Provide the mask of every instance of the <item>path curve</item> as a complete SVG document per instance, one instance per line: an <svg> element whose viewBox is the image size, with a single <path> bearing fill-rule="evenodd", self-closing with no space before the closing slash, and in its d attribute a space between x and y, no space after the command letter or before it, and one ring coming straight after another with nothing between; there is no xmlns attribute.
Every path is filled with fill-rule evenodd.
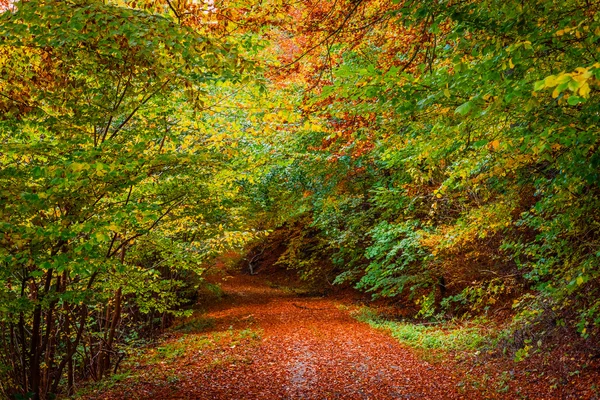
<svg viewBox="0 0 600 400"><path fill-rule="evenodd" d="M402 346L389 336L353 319L335 300L327 298L301 298L291 293L268 286L260 277L241 275L231 277L222 283L222 287L226 295L224 300L211 306L206 315L215 321L213 332L233 331L249 327L260 332L260 337L254 341L227 341L217 348L150 366L138 368L145 369L144 378L135 387L115 393L105 393L105 399L144 398L181 399L278 399L456 399L477 397L456 392L458 380L449 369L420 360L408 349ZM189 340L192 332L185 338L175 334L165 343ZM223 362L214 362L216 354L219 358ZM165 371L161 380L161 368Z"/></svg>

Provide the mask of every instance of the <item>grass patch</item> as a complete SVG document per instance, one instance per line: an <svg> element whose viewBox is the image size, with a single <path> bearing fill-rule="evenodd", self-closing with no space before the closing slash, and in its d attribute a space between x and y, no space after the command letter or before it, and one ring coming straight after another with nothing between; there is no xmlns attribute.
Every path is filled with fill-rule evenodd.
<svg viewBox="0 0 600 400"><path fill-rule="evenodd" d="M250 345L254 342L258 342L262 336L262 330L246 328L248 329L236 330L231 329L226 331L212 333L204 335L187 335L183 336L177 340L158 346L153 350L149 350L147 354L150 355L149 363L155 363L163 361L172 361L178 358L186 356L188 353L192 353L200 351L211 350L223 347L242 345Z"/></svg>
<svg viewBox="0 0 600 400"><path fill-rule="evenodd" d="M450 322L443 324L429 325L385 320L380 317L376 311L367 307L364 307L352 313L352 316L359 321L367 323L374 328L388 331L392 336L402 343L416 349L425 350L431 349L449 351L476 351L489 342L482 327L478 326L465 326Z"/></svg>
<svg viewBox="0 0 600 400"><path fill-rule="evenodd" d="M173 330L178 331L185 333L197 333L207 331L215 327L215 320L214 318L199 316L201 317L193 317L187 320L183 321L177 325L173 327Z"/></svg>
<svg viewBox="0 0 600 400"><path fill-rule="evenodd" d="M258 340L261 338L262 334L262 330L259 330L247 328L238 332L236 336L241 340L245 339Z"/></svg>
<svg viewBox="0 0 600 400"><path fill-rule="evenodd" d="M157 347L157 354L159 359L163 359L170 360L181 357L185 354L186 350L186 346L176 342L177 343L172 343L162 346Z"/></svg>
<svg viewBox="0 0 600 400"><path fill-rule="evenodd" d="M77 392L72 396L68 399L77 399L83 396L87 396L91 395L95 393L101 393L105 391L109 390L121 384L126 384L130 382L134 381L139 378L139 374L130 371L127 372L114 374L100 381L96 382L88 382L82 387L78 388Z"/></svg>

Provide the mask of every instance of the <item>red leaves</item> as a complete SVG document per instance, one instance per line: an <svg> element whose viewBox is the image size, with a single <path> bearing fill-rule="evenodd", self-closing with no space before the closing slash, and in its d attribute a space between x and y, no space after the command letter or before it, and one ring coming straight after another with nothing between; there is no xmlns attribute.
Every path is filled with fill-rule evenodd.
<svg viewBox="0 0 600 400"><path fill-rule="evenodd" d="M392 338L352 319L347 312L339 309L336 301L326 298L299 298L268 286L258 279L262 277L237 276L222 283L228 297L226 302L213 306L208 315L218 321L212 331L172 337L160 346L171 350L173 356L151 366L144 366L138 382L131 380L124 383L130 390L119 389L103 395L105 399L144 397L167 399L231 399L235 398L256 399L362 399L385 399L413 396L421 398L461 398L455 388L457 380L446 368L436 367L418 359L407 349L402 347ZM205 336L214 338L215 343L202 349L197 348ZM250 331L257 332L261 336L236 339ZM183 356L178 348L187 342Z"/></svg>
<svg viewBox="0 0 600 400"><path fill-rule="evenodd" d="M537 368L521 363L516 365L506 358L482 360L465 353L458 364L448 353L442 363L431 364L418 358L413 351L398 344L396 340L387 335L353 319L339 308L339 302L330 298L299 298L288 292L273 288L260 280L263 276L232 276L221 284L227 295L221 303L211 305L208 314L199 318L211 318L216 322L210 330L187 334L173 333L154 350L150 350L139 360L129 360L131 366L123 375L131 376L116 384L111 391L92 394L87 398L116 399L142 398L173 399L389 399L406 398L449 399L507 398L517 392L536 399L546 399L564 397L561 391L548 392L549 381L537 378L528 372ZM586 394L595 376L588 374L578 378L580 387L587 384Z"/></svg>

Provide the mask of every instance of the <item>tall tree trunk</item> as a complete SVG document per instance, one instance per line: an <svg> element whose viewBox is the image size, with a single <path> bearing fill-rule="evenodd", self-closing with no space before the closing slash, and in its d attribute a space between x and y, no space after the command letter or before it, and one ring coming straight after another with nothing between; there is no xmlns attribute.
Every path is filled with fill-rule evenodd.
<svg viewBox="0 0 600 400"><path fill-rule="evenodd" d="M21 382L22 388L24 392L29 392L28 367L28 362L26 341L24 315L22 311L19 316L19 321L18 326L20 342L21 348L20 357L22 361Z"/></svg>
<svg viewBox="0 0 600 400"><path fill-rule="evenodd" d="M69 354L71 353L72 345L70 335L70 325L71 321L70 316L70 304L66 301L63 306L65 318L64 336L66 345L66 353ZM69 358L67 362L67 395L72 397L74 390L74 386L73 365L72 358ZM67 288L67 275L66 270L63 274L63 280L62 278L63 286L63 293ZM60 380L60 375L56 378ZM61 373L62 376L62 370Z"/></svg>
<svg viewBox="0 0 600 400"><path fill-rule="evenodd" d="M46 314L46 331L42 343L42 347L45 351L45 357L44 361L47 368L43 372L41 388L42 387L44 393L48 393L50 389L51 379L51 375L53 371L56 343L56 338L58 334L58 330L57 321L60 314L56 307L58 303L58 298L55 298L51 303ZM57 294L62 292L64 287L63 280L64 275L57 274L56 281L55 290Z"/></svg>
<svg viewBox="0 0 600 400"><path fill-rule="evenodd" d="M34 300L38 300L38 305L35 306L33 315L31 340L30 345L29 357L30 363L29 379L31 387L31 390L34 394L33 399L38 400L40 397L40 392L39 388L40 382L40 340L41 318L42 308L40 303L39 305L39 298L35 284L31 284L35 291Z"/></svg>
<svg viewBox="0 0 600 400"><path fill-rule="evenodd" d="M67 355L66 353L56 370L56 372L52 386L52 392L55 393L57 392L61 377L65 366L72 361L72 358L81 340L83 333L85 329L85 325L87 318L87 307L83 304L80 309L79 324L77 331L77 335L74 342L72 344L69 339L67 342Z"/></svg>
<svg viewBox="0 0 600 400"><path fill-rule="evenodd" d="M114 309L108 335L106 342L106 350L104 353L104 357L100 357L103 362L100 366L101 370L99 380L102 376L102 372L106 370L107 372L110 368L110 358L111 354L117 326L120 320L121 315L122 303L122 290L120 286L115 293ZM124 262L126 251L126 247L124 244L121 249L120 260L121 264L125 263ZM129 197L131 193L131 188L130 191L127 201L129 201Z"/></svg>
<svg viewBox="0 0 600 400"><path fill-rule="evenodd" d="M56 304L55 300L50 306L46 314L46 326L44 336L42 340L41 351L45 351L44 358L45 369L41 373L41 379L40 383L41 393L47 393L49 386L49 375L52 368L53 360L53 353L52 349L55 341L53 340L55 324L54 323L54 308Z"/></svg>
<svg viewBox="0 0 600 400"><path fill-rule="evenodd" d="M41 356L45 349L42 347L46 344L41 343L42 335L42 305L41 303L45 294L47 294L50 288L52 280L53 270L49 269L46 274L46 278L42 294L39 294L37 286L33 282L32 286L34 294L33 299L37 301L33 314L32 333L30 351L31 389L33 393L33 399L36 400L40 399L41 369Z"/></svg>
<svg viewBox="0 0 600 400"><path fill-rule="evenodd" d="M106 343L105 350L101 356L100 360L101 360L99 367L99 374L98 379L101 379L104 371L108 371L110 368L110 354L112 350L112 346L115 338L116 328L120 320L122 304L122 291L119 287L115 293L114 308L107 338Z"/></svg>

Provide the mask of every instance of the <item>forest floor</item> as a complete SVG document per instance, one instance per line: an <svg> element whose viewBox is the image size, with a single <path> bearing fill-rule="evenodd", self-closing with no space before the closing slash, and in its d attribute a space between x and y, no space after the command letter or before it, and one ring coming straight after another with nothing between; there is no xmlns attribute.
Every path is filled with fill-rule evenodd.
<svg viewBox="0 0 600 400"><path fill-rule="evenodd" d="M315 297L299 296L295 291L270 282L264 276L235 274L223 277L221 284L224 293L220 301L211 303L195 315L179 322L163 336L159 343L145 349L137 356L129 357L119 373L99 385L88 389L83 398L98 399L393 399L466 399L489 398L531 398L542 399L565 398L557 392L546 395L530 382L521 383L531 389L517 397L513 390L489 390L503 388L490 381L487 388L471 384L468 368L452 360L435 361L435 357L426 357L427 361L412 349L404 346L384 331L375 329L351 316L354 305L349 296ZM583 395L568 398L590 398Z"/></svg>

